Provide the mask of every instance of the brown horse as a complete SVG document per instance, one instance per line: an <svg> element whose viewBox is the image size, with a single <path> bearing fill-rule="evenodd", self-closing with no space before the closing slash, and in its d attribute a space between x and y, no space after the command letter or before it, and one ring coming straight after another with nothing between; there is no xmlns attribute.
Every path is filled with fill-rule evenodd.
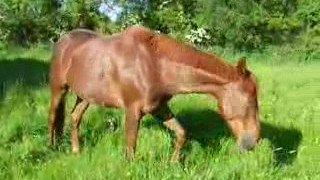
<svg viewBox="0 0 320 180"><path fill-rule="evenodd" d="M68 87L78 96L72 112L72 119L71 138L72 152L79 153L79 127L82 116L90 103L108 107L114 107L125 108L125 129L126 151L127 157L132 158L134 154L139 126L139 120L145 113L150 113L162 119L164 125L175 133L176 137L175 150L172 156L173 161L178 160L180 151L186 139L186 131L173 116L167 105L168 100L175 94L192 92L207 93L218 100L220 114L221 114L231 129L241 150L251 149L259 141L260 127L258 111L256 79L254 75L246 69L246 59L241 59L236 66L223 62L219 57L202 52L194 48L163 35L154 33L148 29L140 26L133 26L120 33L107 37L85 30L75 30L65 35L56 43L53 54L50 76L50 82L52 97L49 118L49 132L50 140L53 146L62 134L64 121L64 102Z"/></svg>

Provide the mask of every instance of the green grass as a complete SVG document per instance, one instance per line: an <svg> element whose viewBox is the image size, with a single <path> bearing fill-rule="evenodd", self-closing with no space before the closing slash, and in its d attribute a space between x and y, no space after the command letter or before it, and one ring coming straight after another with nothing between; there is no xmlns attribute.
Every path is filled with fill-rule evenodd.
<svg viewBox="0 0 320 180"><path fill-rule="evenodd" d="M69 115L66 120L65 139L59 150L52 150L47 147L47 119L50 94L47 84L48 61L50 54L46 47L38 46L27 50L20 48L11 48L0 52L0 179L247 179L320 179L320 173L320 123L319 119L320 107L320 63L315 61L304 63L297 61L291 61L292 56L274 53L255 53L248 54L250 61L249 65L258 77L260 89L259 99L262 123L262 141L253 151L245 153L239 153L229 131L215 112L216 102L211 101L207 96L194 94L177 96L169 103L172 109L179 119L184 121L190 133L189 140L183 151L183 162L176 164L170 164L169 160L172 149L172 139L170 133L156 122L150 114L143 118L139 135L136 157L132 162L125 160L123 152L123 145L122 110L101 108L96 106L91 106L85 115L81 125L82 151L79 155L70 154L69 129ZM71 94L68 98L67 107L69 113L75 99ZM118 127L114 130L110 129L107 119L114 119ZM222 53L227 59L236 59L240 56ZM281 58L286 63L278 63Z"/></svg>

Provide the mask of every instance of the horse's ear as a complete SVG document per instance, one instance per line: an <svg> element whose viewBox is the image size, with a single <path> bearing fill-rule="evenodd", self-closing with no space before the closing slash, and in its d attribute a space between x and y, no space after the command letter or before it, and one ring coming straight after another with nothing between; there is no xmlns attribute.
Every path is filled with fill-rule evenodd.
<svg viewBox="0 0 320 180"><path fill-rule="evenodd" d="M239 59L237 63L237 68L240 74L246 74L247 70L247 66L246 63L247 65L246 61L246 57L243 57Z"/></svg>

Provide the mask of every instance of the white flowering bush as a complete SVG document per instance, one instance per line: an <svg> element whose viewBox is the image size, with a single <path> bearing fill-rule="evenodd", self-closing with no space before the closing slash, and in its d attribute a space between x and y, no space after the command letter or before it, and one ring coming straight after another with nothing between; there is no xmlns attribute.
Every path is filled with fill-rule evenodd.
<svg viewBox="0 0 320 180"><path fill-rule="evenodd" d="M193 29L192 28L189 35L188 33L185 37L190 43L197 44L204 44L210 40L211 38L211 37L207 31L203 28L199 27L201 28Z"/></svg>

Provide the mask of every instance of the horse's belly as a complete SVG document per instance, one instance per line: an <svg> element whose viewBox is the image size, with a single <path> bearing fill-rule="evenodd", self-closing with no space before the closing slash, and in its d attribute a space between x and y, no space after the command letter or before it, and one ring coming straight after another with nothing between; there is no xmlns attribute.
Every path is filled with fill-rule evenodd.
<svg viewBox="0 0 320 180"><path fill-rule="evenodd" d="M110 78L104 77L106 78L97 78L92 76L93 73L88 72L84 72L82 73L72 77L68 78L68 83L71 89L75 94L81 98L86 100L90 103L91 103L104 106L121 107L122 105L122 99L120 93L120 91L116 82L113 82Z"/></svg>
<svg viewBox="0 0 320 180"><path fill-rule="evenodd" d="M119 91L113 90L112 85L108 85L110 86L104 84L104 86L97 84L90 85L90 83L87 83L87 86L83 88L73 88L71 87L75 94L81 98L86 100L90 103L99 105L103 106L116 107L121 107L123 103L122 104L122 99L119 93Z"/></svg>

